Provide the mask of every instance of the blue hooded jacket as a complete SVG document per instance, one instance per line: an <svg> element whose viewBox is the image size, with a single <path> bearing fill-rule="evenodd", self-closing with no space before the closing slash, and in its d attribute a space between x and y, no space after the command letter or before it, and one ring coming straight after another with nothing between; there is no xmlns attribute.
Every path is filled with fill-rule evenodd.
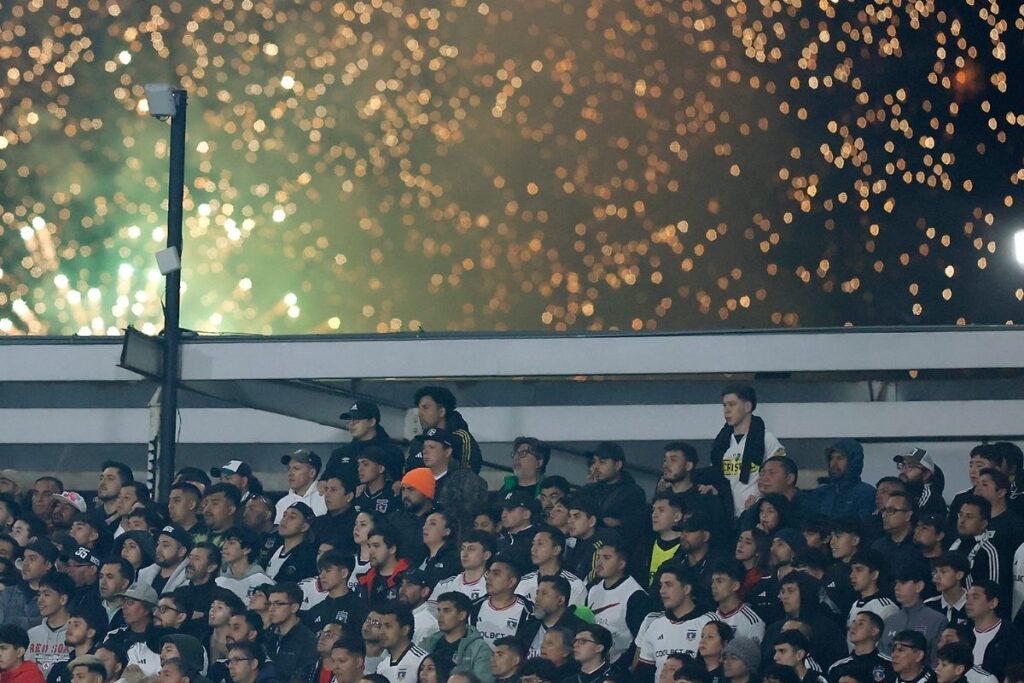
<svg viewBox="0 0 1024 683"><path fill-rule="evenodd" d="M826 477L819 479L820 486L814 491L814 504L816 511L830 518L853 517L866 518L871 516L876 509L875 488L861 480L864 462L864 454L862 445L854 439L840 439L826 450L826 458L834 451L839 451L847 455L848 461L847 470L843 477L836 479Z"/></svg>

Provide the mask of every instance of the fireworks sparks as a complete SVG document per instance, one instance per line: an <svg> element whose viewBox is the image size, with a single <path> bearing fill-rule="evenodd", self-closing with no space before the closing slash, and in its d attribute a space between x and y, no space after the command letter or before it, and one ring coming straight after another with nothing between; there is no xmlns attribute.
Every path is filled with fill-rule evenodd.
<svg viewBox="0 0 1024 683"><path fill-rule="evenodd" d="M0 35L0 334L107 334L133 323L152 333L160 328L162 282L152 255L165 242L167 129L146 116L143 84L170 80L190 91L182 325L204 331L268 333L438 329L664 330L732 326L1003 322L1019 316L1021 277L1013 262L1014 198L1023 179L1020 88L1024 12L994 2L746 0L527 1L511 3L447 0L433 5L392 0L120 3L116 0L34 0L9 6Z"/></svg>

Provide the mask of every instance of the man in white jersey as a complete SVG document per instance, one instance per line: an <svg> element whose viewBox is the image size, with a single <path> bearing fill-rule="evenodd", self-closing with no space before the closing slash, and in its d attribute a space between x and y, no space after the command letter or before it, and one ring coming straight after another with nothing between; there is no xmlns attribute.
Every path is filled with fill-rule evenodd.
<svg viewBox="0 0 1024 683"><path fill-rule="evenodd" d="M760 466L769 457L786 455L785 449L775 436L766 430L762 419L752 414L757 406L756 392L751 386L738 385L726 387L722 392L722 399L725 424L716 437L711 450L711 465L720 470L730 483L733 495L735 517L739 516L758 499L759 493L757 486ZM701 487L701 492L713 493L713 487L706 485Z"/></svg>
<svg viewBox="0 0 1024 683"><path fill-rule="evenodd" d="M411 683L417 680L420 665L428 653L411 642L415 635L414 617L412 611L407 607L399 605L389 605L378 608L380 637L381 644L385 649L382 659L376 669L376 673L382 675L391 683Z"/></svg>
<svg viewBox="0 0 1024 683"><path fill-rule="evenodd" d="M764 637L765 629L764 622L751 607L741 600L740 592L746 571L739 561L731 559L721 561L712 568L711 592L717 608L705 615L708 620L719 621L729 624L737 637L749 638L760 644Z"/></svg>
<svg viewBox="0 0 1024 683"><path fill-rule="evenodd" d="M707 620L693 602L693 594L697 581L693 573L678 564L672 564L661 570L658 581L660 596L665 611L648 613L634 641L638 650L638 663L633 676L638 680L658 680L671 653L680 652L696 656L698 650L701 630Z"/></svg>
<svg viewBox="0 0 1024 683"><path fill-rule="evenodd" d="M471 623L480 633L483 638L493 650L495 641L503 637L509 636L522 638L528 627L531 616L531 606L522 596L515 594L514 590L519 580L517 566L510 560L498 556L491 561L485 574L487 589L487 596L475 605L470 619Z"/></svg>
<svg viewBox="0 0 1024 683"><path fill-rule="evenodd" d="M598 551L595 563L595 572L599 581L592 586L588 593L587 605L593 613L597 623L612 633L612 646L608 654L608 661L615 665L625 654L627 662L632 660L635 639L646 616L650 611L650 601L646 593L637 581L626 573L628 547L619 537L609 539Z"/></svg>
<svg viewBox="0 0 1024 683"><path fill-rule="evenodd" d="M494 540L492 535L481 531L473 530L463 533L460 545L460 561L463 571L456 576L440 581L433 590L429 602L431 606L436 607L437 599L441 594L451 591L462 593L475 602L486 594L486 583L484 577L487 565L494 553Z"/></svg>
<svg viewBox="0 0 1024 683"><path fill-rule="evenodd" d="M524 575L514 591L534 603L539 578L559 575L569 583L571 591L569 605L584 605L588 588L581 579L562 567L562 557L565 548L566 536L555 527L545 526L539 529L532 540L530 552L531 561L537 570Z"/></svg>
<svg viewBox="0 0 1024 683"><path fill-rule="evenodd" d="M847 618L847 628L851 625L859 612L868 611L877 615L883 622L891 616L899 612L899 606L896 602L882 594L879 587L879 576L887 566L886 558L875 550L861 550L854 555L850 562L850 574L851 586L858 595L852 606Z"/></svg>

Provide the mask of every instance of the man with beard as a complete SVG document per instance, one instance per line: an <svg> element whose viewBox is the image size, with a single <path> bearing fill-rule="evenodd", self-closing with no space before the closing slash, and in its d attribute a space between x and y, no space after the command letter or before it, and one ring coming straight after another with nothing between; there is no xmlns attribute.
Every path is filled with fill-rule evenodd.
<svg viewBox="0 0 1024 683"><path fill-rule="evenodd" d="M235 525L238 511L241 505L241 493L234 485L221 482L208 488L201 505L204 521L209 530L210 536L209 541L219 548L223 543L225 533Z"/></svg>
<svg viewBox="0 0 1024 683"><path fill-rule="evenodd" d="M853 518L862 519L869 518L875 510L875 488L861 479L864 462L863 446L855 439L841 439L825 449L828 472L828 476L819 480L819 487L811 493L815 511L831 518Z"/></svg>
<svg viewBox="0 0 1024 683"><path fill-rule="evenodd" d="M692 573L678 565L670 565L659 575L659 595L665 611L648 614L636 637L635 642L638 652L638 661L633 678L641 683L658 681L670 654L678 652L696 656L699 644L701 631L706 621L703 608L695 604L693 598L696 580Z"/></svg>
<svg viewBox="0 0 1024 683"><path fill-rule="evenodd" d="M201 543L191 550L187 559L185 574L188 581L187 588L193 611L191 619L202 619L208 612L217 586L214 579L220 574L222 559L220 550L213 543Z"/></svg>
<svg viewBox="0 0 1024 683"><path fill-rule="evenodd" d="M53 495L54 505L50 519L50 523L54 530L69 530L72 524L76 514L86 512L87 506L85 499L75 491L65 491Z"/></svg>
<svg viewBox="0 0 1024 683"><path fill-rule="evenodd" d="M528 646L528 658L539 657L544 637L549 630L558 627L566 628L575 632L586 623L576 615L570 602L571 588L568 581L558 575L542 577L538 582L535 598L533 619L529 620L522 636L522 642Z"/></svg>
<svg viewBox="0 0 1024 683"><path fill-rule="evenodd" d="M625 471L626 459L624 451L619 443L612 442L599 442L595 448L592 462L595 483L584 486L580 494L598 502L600 509L600 518L605 526L612 528L625 538L632 539L641 538L644 531L647 512L646 495L629 473Z"/></svg>
<svg viewBox="0 0 1024 683"><path fill-rule="evenodd" d="M700 603L710 602L711 568L722 558L711 550L713 522L704 514L697 512L692 514L679 525L681 542L680 551L684 553L680 559L681 563L693 572L698 583L695 589L695 600Z"/></svg>
<svg viewBox="0 0 1024 683"><path fill-rule="evenodd" d="M33 514L45 523L49 524L56 501L54 497L64 490L63 482L55 477L49 476L44 476L37 479L32 490L31 499L31 510Z"/></svg>
<svg viewBox="0 0 1024 683"><path fill-rule="evenodd" d="M915 510L921 513L928 513L945 516L947 512L947 507L942 495L945 481L942 471L925 449L915 448L904 454L894 456L893 460L897 465L900 480L906 485Z"/></svg>
<svg viewBox="0 0 1024 683"><path fill-rule="evenodd" d="M452 392L441 386L425 386L417 390L414 396L414 406L417 410L418 419L424 434L431 429L439 429L451 435L453 452L452 461L453 468L467 469L479 474L482 464L482 454L478 443L469 431L469 427L464 418L456 409L456 400ZM423 451L423 438L418 436L412 440L406 465L406 470L427 466Z"/></svg>
<svg viewBox="0 0 1024 683"><path fill-rule="evenodd" d="M364 674L374 674L378 665L383 659L385 652L380 633L380 613L372 608L363 623L360 634L365 644Z"/></svg>
<svg viewBox="0 0 1024 683"><path fill-rule="evenodd" d="M106 518L106 522L112 533L121 521L121 516L118 512L118 496L121 492L121 487L127 483L135 480L135 476L128 466L115 460L109 460L100 465L99 482L96 486L96 505L102 508L103 514Z"/></svg>
<svg viewBox="0 0 1024 683"><path fill-rule="evenodd" d="M675 441L665 444L664 449L661 483L666 486L666 490L679 496L683 506L684 513L690 513L699 509L710 515L718 524L731 519L733 512L732 494L728 481L712 468L698 468L699 456L695 447L684 441Z"/></svg>
<svg viewBox="0 0 1024 683"><path fill-rule="evenodd" d="M105 636L108 624L103 614L89 611L83 612L72 611L69 615L65 632L65 644L69 650L68 655L71 660L93 653L100 640ZM72 673L68 666L69 661L65 659L54 664L47 677L47 683L72 683Z"/></svg>
<svg viewBox="0 0 1024 683"><path fill-rule="evenodd" d="M429 604L428 599L431 593L432 585L425 573L419 570L412 570L403 575L399 591L398 603L407 607L412 611L414 619L414 642L419 646L429 636L438 631L438 624L437 619Z"/></svg>
<svg viewBox="0 0 1024 683"><path fill-rule="evenodd" d="M369 533L367 542L371 567L369 571L358 579L360 597L366 600L369 607L377 607L391 602L397 599L403 575L410 569L408 561L397 556L398 542L397 534L391 528L384 526L377 526Z"/></svg>
<svg viewBox="0 0 1024 683"><path fill-rule="evenodd" d="M157 539L154 564L139 570L138 582L151 586L158 594L171 592L186 582L187 557L192 547L192 538L181 526L170 524L162 528Z"/></svg>

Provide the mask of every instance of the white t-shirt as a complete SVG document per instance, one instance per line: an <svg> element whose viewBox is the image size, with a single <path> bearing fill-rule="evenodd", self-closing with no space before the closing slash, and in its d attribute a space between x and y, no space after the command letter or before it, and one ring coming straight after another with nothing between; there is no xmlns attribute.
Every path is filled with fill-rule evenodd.
<svg viewBox="0 0 1024 683"><path fill-rule="evenodd" d="M306 611L318 605L326 599L328 592L322 589L317 575L300 581L298 585L303 594L303 600L301 604L300 611Z"/></svg>
<svg viewBox="0 0 1024 683"><path fill-rule="evenodd" d="M633 577L627 577L611 588L606 588L603 581L599 581L588 590L587 606L594 612L596 623L608 629L612 634L613 642L609 657L610 663L615 663L629 647L635 636L630 630L627 620L628 604L631 597L636 593L646 593Z"/></svg>
<svg viewBox="0 0 1024 683"><path fill-rule="evenodd" d="M413 610L414 622L414 635L413 639L416 644L421 644L425 639L439 630L437 620L430 608L430 604L426 602Z"/></svg>
<svg viewBox="0 0 1024 683"><path fill-rule="evenodd" d="M310 506L316 516L322 516L328 511L323 497L319 490L318 481L315 481L309 488L305 494L301 496L293 490L289 490L288 493L277 502L276 507L275 524L279 524L286 509L295 502L303 502Z"/></svg>
<svg viewBox="0 0 1024 683"><path fill-rule="evenodd" d="M566 570L561 570L559 575L570 584L570 599L569 604L574 606L586 604L587 588L584 582L574 574ZM538 571L534 571L523 576L514 591L531 602L535 602L537 588L540 577Z"/></svg>
<svg viewBox="0 0 1024 683"><path fill-rule="evenodd" d="M428 652L413 644L397 662L392 662L390 653L386 651L376 669L376 673L386 677L390 683L415 683L418 679L419 668L424 658L428 656Z"/></svg>
<svg viewBox="0 0 1024 683"><path fill-rule="evenodd" d="M659 679L661 671L670 654L680 652L696 656L698 650L702 628L710 620L704 615L680 621L673 621L663 612L654 612L648 615L640 629L635 641L639 654L639 662L655 665L655 680Z"/></svg>
<svg viewBox="0 0 1024 683"><path fill-rule="evenodd" d="M437 599L442 594L448 592L459 592L469 597L471 601L475 601L483 597L486 591L486 584L482 574L479 579L471 582L467 582L465 576L465 571L453 577L450 577L438 582L431 594L429 601L432 606L436 608Z"/></svg>
<svg viewBox="0 0 1024 683"><path fill-rule="evenodd" d="M752 496L756 498L760 495L757 486L759 475L759 466L752 464L749 477L748 484L740 483L740 476L744 447L746 443L747 435L745 434L737 441L735 434L730 439L730 446L723 455L722 462L722 474L729 480L732 491L736 518L744 512L747 499ZM786 455L785 448L771 432L766 431L764 438L765 445L764 452L764 460L776 456Z"/></svg>
<svg viewBox="0 0 1024 683"><path fill-rule="evenodd" d="M473 624L493 651L496 639L516 635L521 623L531 616L525 599L517 595L515 601L509 606L502 609L497 609L491 604L490 599L485 599L479 606L477 614Z"/></svg>
<svg viewBox="0 0 1024 683"><path fill-rule="evenodd" d="M990 644L1000 629L1003 621L999 621L994 625L984 631L980 631L975 627L973 631L976 638L976 642L973 651L974 661L979 663L983 662L985 653L989 644Z"/></svg>
<svg viewBox="0 0 1024 683"><path fill-rule="evenodd" d="M759 644L763 641L765 630L765 625L763 621L751 607L744 602L739 607L729 613L725 614L717 610L712 611L705 614L706 621L718 621L723 622L731 626L736 637L743 637L752 639Z"/></svg>
<svg viewBox="0 0 1024 683"><path fill-rule="evenodd" d="M215 579L216 585L228 589L247 604L249 599L255 591L257 586L268 584L274 582L263 572L256 572L246 576L241 579L235 579L229 574L223 574Z"/></svg>

